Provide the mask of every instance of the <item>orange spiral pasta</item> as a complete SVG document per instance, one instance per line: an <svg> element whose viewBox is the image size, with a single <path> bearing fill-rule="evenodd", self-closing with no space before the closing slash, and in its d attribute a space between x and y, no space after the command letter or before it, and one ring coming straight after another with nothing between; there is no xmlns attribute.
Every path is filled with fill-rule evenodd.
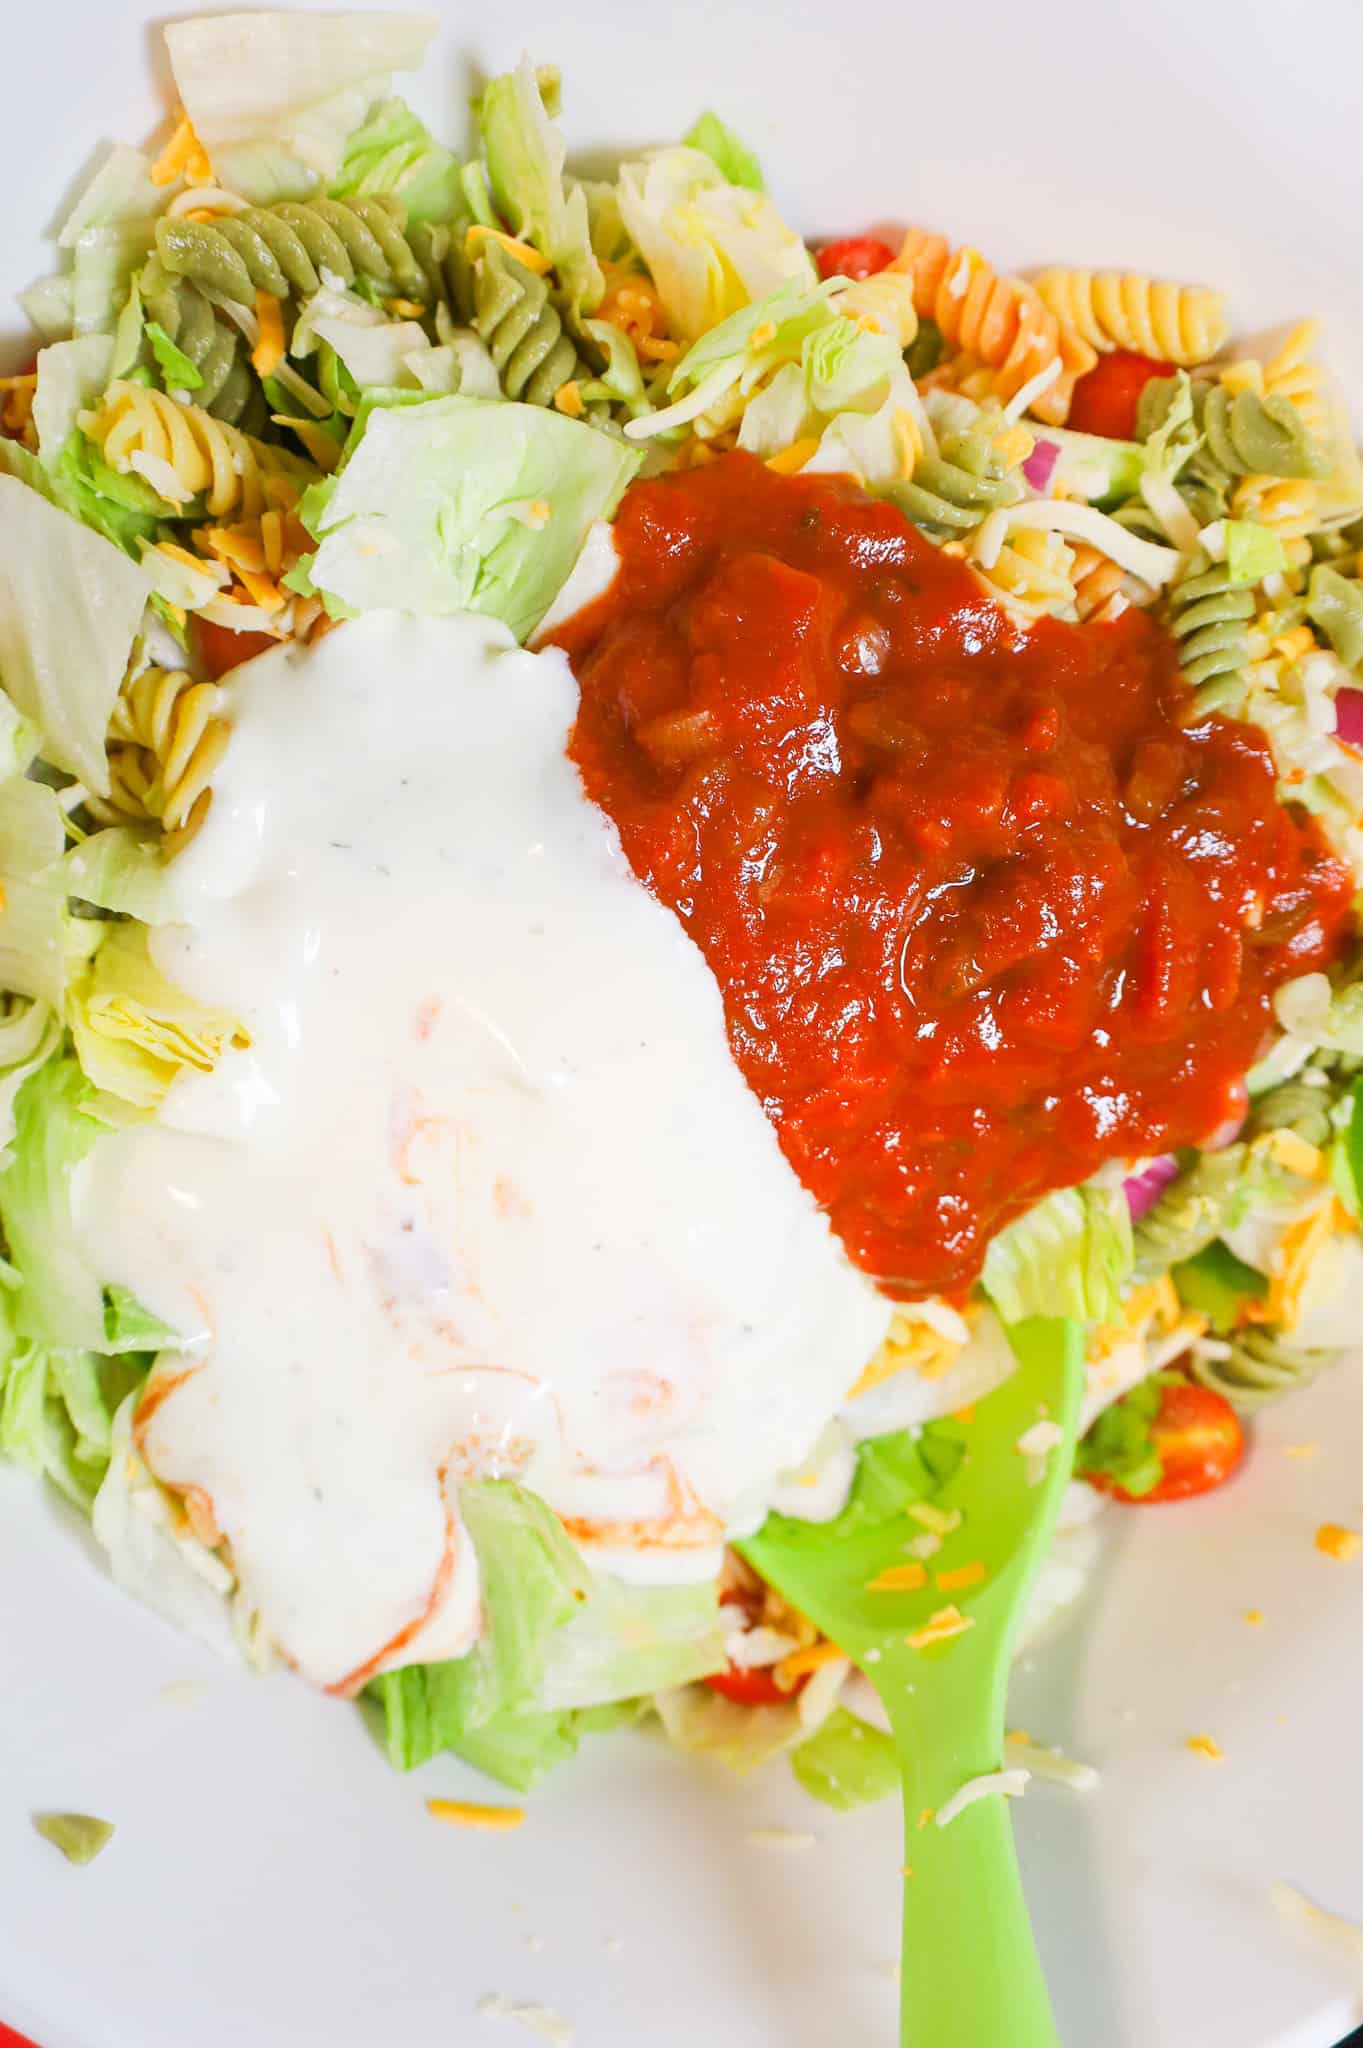
<svg viewBox="0 0 1363 2048"><path fill-rule="evenodd" d="M1123 570L1097 549L1083 542L1076 542L1073 548L1072 574L1076 615L1081 622L1100 622L1116 616L1125 607ZM1114 607L1113 600L1122 596L1123 604Z"/></svg>
<svg viewBox="0 0 1363 2048"><path fill-rule="evenodd" d="M1052 267L1037 276L1035 289L1060 323L1102 352L1120 348L1185 367L1198 364L1214 356L1224 343L1228 332L1223 295L1214 290L1153 279L1140 274Z"/></svg>
<svg viewBox="0 0 1363 2048"><path fill-rule="evenodd" d="M1084 338L1063 327L1034 289L1017 279L999 276L977 251L966 246L953 253L945 237L920 229L909 229L893 267L913 277L915 308L920 319L932 318L946 341L994 371L994 394L1004 404L1058 358L1061 368L1054 380L1035 399L1029 409L1046 423L1061 424L1067 416L1076 379L1094 366L1097 354Z"/></svg>

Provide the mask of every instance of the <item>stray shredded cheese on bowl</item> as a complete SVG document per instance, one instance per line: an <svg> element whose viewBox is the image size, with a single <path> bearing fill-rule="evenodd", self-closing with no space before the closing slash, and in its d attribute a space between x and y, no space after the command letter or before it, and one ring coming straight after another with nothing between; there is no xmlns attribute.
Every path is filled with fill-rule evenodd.
<svg viewBox="0 0 1363 2048"><path fill-rule="evenodd" d="M434 1819L445 1823L492 1831L509 1831L520 1827L526 1819L524 1808L493 1806L436 1798L426 1800L427 1810Z"/></svg>

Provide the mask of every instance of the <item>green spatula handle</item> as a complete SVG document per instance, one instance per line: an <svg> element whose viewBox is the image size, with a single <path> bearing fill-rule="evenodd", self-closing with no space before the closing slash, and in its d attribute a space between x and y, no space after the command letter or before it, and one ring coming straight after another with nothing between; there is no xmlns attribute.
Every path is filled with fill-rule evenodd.
<svg viewBox="0 0 1363 2048"><path fill-rule="evenodd" d="M1058 2048L1059 2041L1029 1923L1006 1800L994 1794L966 1808L945 1827L918 1823L922 1808L906 1813L904 1916L902 2022L902 2048ZM916 1736L906 1729L901 1752L907 1783L912 1782Z"/></svg>

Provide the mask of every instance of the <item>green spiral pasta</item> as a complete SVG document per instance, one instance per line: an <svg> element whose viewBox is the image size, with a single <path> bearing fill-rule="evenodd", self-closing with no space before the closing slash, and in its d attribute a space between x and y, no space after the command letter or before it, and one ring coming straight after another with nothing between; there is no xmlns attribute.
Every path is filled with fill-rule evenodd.
<svg viewBox="0 0 1363 2048"><path fill-rule="evenodd" d="M1214 563L1199 549L1171 589L1168 596L1169 630L1179 643L1182 670L1198 694L1198 710L1204 713L1223 708L1237 698L1248 661L1247 623L1255 611L1251 589L1233 584L1228 566Z"/></svg>
<svg viewBox="0 0 1363 2048"><path fill-rule="evenodd" d="M1261 397L1250 389L1231 394L1221 384L1193 383L1192 388L1194 419L1205 443L1192 462L1193 474L1205 476L1210 468L1229 479L1251 476L1306 478L1322 476L1328 469L1328 460L1312 440L1299 412L1285 397ZM1162 427L1181 386L1179 378L1150 379L1142 391L1137 413L1137 435L1144 440Z"/></svg>
<svg viewBox="0 0 1363 2048"><path fill-rule="evenodd" d="M547 281L516 259L502 244L488 237L472 266L472 325L487 346L507 398L549 407L565 383L589 379L595 374L579 354L551 300Z"/></svg>
<svg viewBox="0 0 1363 2048"><path fill-rule="evenodd" d="M160 325L197 371L201 381L193 396L214 417L257 433L266 421L265 405L250 366L244 335L221 316L192 280L172 277L158 262L147 265L141 279L142 300L148 316Z"/></svg>
<svg viewBox="0 0 1363 2048"><path fill-rule="evenodd" d="M165 216L156 223L156 253L167 271L232 300L251 304L258 289L278 299L313 295L321 285L324 270L348 286L361 278L397 295L422 292L426 278L406 236L400 207L389 199L361 198L346 202L319 197L307 202L284 202L201 221Z"/></svg>
<svg viewBox="0 0 1363 2048"><path fill-rule="evenodd" d="M1312 569L1306 603L1306 615L1320 631L1340 660L1350 669L1363 673L1363 581L1347 576L1325 563L1319 563Z"/></svg>
<svg viewBox="0 0 1363 2048"><path fill-rule="evenodd" d="M1253 1102L1245 1133L1251 1137L1287 1129L1319 1149L1328 1145L1336 1132L1334 1110L1363 1069L1363 1059L1325 1051L1314 1056L1299 1074L1274 1086Z"/></svg>
<svg viewBox="0 0 1363 2048"><path fill-rule="evenodd" d="M1019 501L1023 492L1015 474L1007 469L994 446L995 427L982 424L944 435L938 456L924 455L916 465L911 480L893 486L888 494L909 520L937 538L949 538L974 528L995 508Z"/></svg>
<svg viewBox="0 0 1363 2048"><path fill-rule="evenodd" d="M1205 1154L1175 1180L1138 1223L1133 1234L1137 1277L1155 1278L1174 1266L1197 1256L1237 1221L1253 1188L1254 1158L1246 1144L1236 1143L1212 1154Z"/></svg>
<svg viewBox="0 0 1363 2048"><path fill-rule="evenodd" d="M1272 1326L1251 1326L1234 1334L1229 1340L1229 1356L1208 1358L1195 1351L1189 1361L1191 1373L1201 1384L1223 1395L1237 1410L1249 1413L1272 1403L1307 1384L1343 1359L1344 1351L1335 1347L1306 1347L1292 1342L1282 1331Z"/></svg>

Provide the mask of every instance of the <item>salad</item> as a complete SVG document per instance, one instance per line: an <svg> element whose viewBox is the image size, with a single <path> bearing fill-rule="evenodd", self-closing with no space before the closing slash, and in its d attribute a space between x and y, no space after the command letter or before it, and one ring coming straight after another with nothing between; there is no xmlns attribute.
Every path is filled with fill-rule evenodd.
<svg viewBox="0 0 1363 2048"><path fill-rule="evenodd" d="M1014 1368L1009 1328L1039 1316L1082 1321L1089 1363L1076 1486L1031 1625L1075 1590L1092 1514L1208 1492L1251 1455L1254 1411L1342 1362L1363 1333L1363 465L1311 323L1237 342L1215 289L1054 266L1017 279L928 228L809 244L783 217L752 151L713 113L597 181L567 171L556 73L524 62L485 85L458 153L393 93L434 33L429 17L264 14L187 20L164 31L179 105L155 147L110 149L59 229L57 269L22 295L36 350L0 387L0 1449L87 1513L117 1583L229 1654L363 1703L403 1769L448 1750L521 1792L596 1732L655 1718L675 1743L744 1767L784 1754L810 1795L843 1808L896 1789L895 1751L865 1679L743 1556L769 1514L804 1519L832 1546L855 1517L911 1513L907 1558L969 1625L968 1540L933 1500L968 1451L973 1410Z"/></svg>

